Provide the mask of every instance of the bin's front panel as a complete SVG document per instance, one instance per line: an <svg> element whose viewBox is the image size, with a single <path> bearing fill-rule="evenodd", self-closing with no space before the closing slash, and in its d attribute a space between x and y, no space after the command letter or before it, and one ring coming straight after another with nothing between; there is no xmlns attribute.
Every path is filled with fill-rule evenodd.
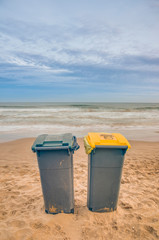
<svg viewBox="0 0 159 240"><path fill-rule="evenodd" d="M72 182L73 177L72 174L72 168L68 168L70 169L52 170L53 169L47 170L43 170L45 169L40 170L42 188L43 192L45 206L45 210L49 213L57 213L61 212L70 213L74 207L73 187Z"/></svg>
<svg viewBox="0 0 159 240"><path fill-rule="evenodd" d="M71 157L72 153L68 152L67 148L62 150L41 150L37 151L37 155L39 167L41 169L57 169L68 168L72 167Z"/></svg>
<svg viewBox="0 0 159 240"><path fill-rule="evenodd" d="M68 154L68 150L43 150L37 152L38 160L39 167L40 171L41 182L44 200L45 206L45 210L49 213L56 213L63 212L68 213L72 212L72 211L74 207L74 201L73 178L73 155L72 153Z"/></svg>
<svg viewBox="0 0 159 240"><path fill-rule="evenodd" d="M88 204L88 208L92 210L93 211L98 211L102 212L106 211L107 212L116 210L117 206L118 198L119 193L121 176L122 172L122 168L91 168L90 192L89 195Z"/></svg>
<svg viewBox="0 0 159 240"><path fill-rule="evenodd" d="M125 154L126 150L125 149L111 148L113 149L105 148L96 148L91 154L92 157L91 162L91 166L94 167L122 167L123 165L123 157Z"/></svg>
<svg viewBox="0 0 159 240"><path fill-rule="evenodd" d="M93 153L89 155L88 162L88 194L87 205L90 210L95 211L103 212L116 210L120 186L121 177L122 173L122 169L124 158L124 152L120 149L96 149L94 155Z"/></svg>

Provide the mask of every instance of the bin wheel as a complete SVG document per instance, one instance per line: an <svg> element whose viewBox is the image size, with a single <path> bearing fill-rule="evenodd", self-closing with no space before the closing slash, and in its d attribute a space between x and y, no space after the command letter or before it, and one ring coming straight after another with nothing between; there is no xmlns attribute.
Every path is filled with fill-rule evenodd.
<svg viewBox="0 0 159 240"><path fill-rule="evenodd" d="M45 210L45 213L54 215L58 214L58 212L56 213L52 213L47 210Z"/></svg>
<svg viewBox="0 0 159 240"><path fill-rule="evenodd" d="M74 209L75 208L71 209L70 213L74 213Z"/></svg>
<svg viewBox="0 0 159 240"><path fill-rule="evenodd" d="M70 210L70 213L74 213L74 208ZM45 210L45 213L49 214L48 210ZM50 213L54 215L57 214L59 213L57 213ZM68 212L67 211L67 213L68 213Z"/></svg>

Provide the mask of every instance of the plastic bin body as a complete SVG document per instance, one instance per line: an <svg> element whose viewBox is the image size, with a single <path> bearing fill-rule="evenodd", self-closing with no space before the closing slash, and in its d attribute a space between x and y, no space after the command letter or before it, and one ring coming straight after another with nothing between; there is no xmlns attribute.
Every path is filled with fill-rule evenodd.
<svg viewBox="0 0 159 240"><path fill-rule="evenodd" d="M44 200L45 207L45 211L48 213L58 213L62 212L67 213L73 213L74 211L74 197L73 174L73 152L71 152L65 149L62 149L58 150L38 150L37 153L38 162L40 173L41 182Z"/></svg>
<svg viewBox="0 0 159 240"><path fill-rule="evenodd" d="M88 187L87 204L88 208L92 211L103 212L108 212L116 210L117 206L119 192L120 188L120 184L122 173L122 169L124 161L124 156L127 150L127 146L97 146L88 156Z"/></svg>
<svg viewBox="0 0 159 240"><path fill-rule="evenodd" d="M46 135L41 135L37 138L32 147L33 152L36 152L39 167L41 182L42 189L44 198L45 212L54 214L59 213L74 213L74 197L73 174L73 155L74 151L78 149L79 147L76 141L76 138L71 135L73 134L52 135L48 135L44 134Z"/></svg>

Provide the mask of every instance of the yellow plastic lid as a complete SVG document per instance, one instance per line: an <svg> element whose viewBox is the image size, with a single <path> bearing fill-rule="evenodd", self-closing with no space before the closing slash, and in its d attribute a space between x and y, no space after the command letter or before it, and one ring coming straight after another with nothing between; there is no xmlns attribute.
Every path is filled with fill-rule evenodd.
<svg viewBox="0 0 159 240"><path fill-rule="evenodd" d="M122 134L118 133L106 133L100 132L102 133L89 132L87 136L87 140L91 147L94 148L98 145L102 145L117 146L128 146L129 149L131 147L128 141L127 140Z"/></svg>

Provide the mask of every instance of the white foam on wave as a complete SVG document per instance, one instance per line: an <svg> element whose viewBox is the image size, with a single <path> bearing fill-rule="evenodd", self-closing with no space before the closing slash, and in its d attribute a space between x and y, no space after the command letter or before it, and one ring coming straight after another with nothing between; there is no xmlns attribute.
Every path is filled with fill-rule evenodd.
<svg viewBox="0 0 159 240"><path fill-rule="evenodd" d="M103 104L97 106L99 107L94 107L94 105L84 106L51 106L31 107L9 107L5 108L0 106L0 133L4 135L5 134L18 134L22 135L35 136L39 134L48 133L55 133L72 132L78 136L82 136L89 131L99 131L112 132L131 131L135 130L142 131L146 130L147 131L157 132L159 128L159 109L153 109L138 111L134 110L130 105L126 104L125 110L121 103L121 108L106 106L105 108Z"/></svg>

